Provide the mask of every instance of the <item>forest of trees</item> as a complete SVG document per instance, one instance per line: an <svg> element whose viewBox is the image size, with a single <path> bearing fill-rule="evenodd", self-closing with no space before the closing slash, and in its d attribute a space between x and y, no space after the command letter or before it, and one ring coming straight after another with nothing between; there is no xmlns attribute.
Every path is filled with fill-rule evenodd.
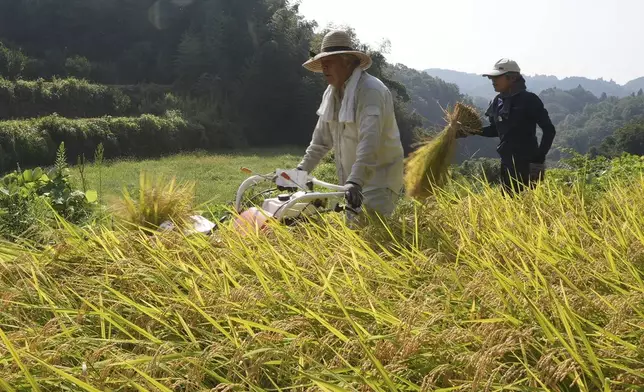
<svg viewBox="0 0 644 392"><path fill-rule="evenodd" d="M48 0L38 2L2 0L0 4L0 36L7 46L21 49L25 56L17 61L8 77L29 79L73 76L87 78L97 83L113 85L156 84L171 85L173 93L190 103L188 111L212 133L223 133L225 137L213 138L226 141L227 147L249 144L301 142L308 137L303 131L310 123L322 85L300 66L308 53L314 25L301 19L296 9L287 5L285 1L235 0L158 1Z"/></svg>
<svg viewBox="0 0 644 392"><path fill-rule="evenodd" d="M574 89L566 91L555 89L544 90L540 95L558 130L555 146L571 148L581 153L586 153L608 155L617 155L623 152L638 151L636 138L627 137L624 133L631 134L634 129L643 129L644 119L644 94L633 94L624 98L610 97L605 94L598 97L578 86ZM557 151L553 151L553 159L558 157Z"/></svg>
<svg viewBox="0 0 644 392"><path fill-rule="evenodd" d="M45 0L37 2L22 0L0 0L0 74L6 81L64 78L72 77L86 79L96 84L111 86L110 95L115 88L144 100L133 103L138 108L143 106L179 110L193 123L203 127L212 147L264 146L290 144L302 145L308 142L315 122L315 113L325 86L322 78L305 70L301 65L308 58L310 49L318 49L323 32L315 34L315 21L306 21L298 12L298 7L284 0ZM409 110L409 97L404 86L391 77L392 69L380 52L360 43L356 36L356 44L372 54L375 62L370 72L384 81L394 91L400 128L408 153L414 129L422 125L422 119ZM12 119L11 112L20 113L22 109L6 108L2 119ZM8 94L19 96L23 85L7 88ZM158 91L161 86L172 95L149 95L148 91ZM119 113L103 110L106 116Z"/></svg>
<svg viewBox="0 0 644 392"><path fill-rule="evenodd" d="M318 50L322 36L327 30L318 31L315 21L307 20L299 13L297 5L284 0L0 0L0 121L0 151L3 155L3 168L18 161L27 164L38 156L52 156L58 143L64 141L75 146L75 151L91 156L97 143L108 142L111 156L127 155L140 150L127 145L129 132L150 136L161 129L167 136L168 154L178 148L233 148L246 146L303 145L309 142L325 81L320 76L307 71L301 66L312 50ZM624 98L598 97L579 87L572 90L547 89L540 93L559 130L556 146L572 147L581 152L616 154L632 137L613 135L619 129L629 134L644 117L644 97L641 92ZM481 102L461 93L458 86L400 64L388 64L383 49L362 44L352 31L356 45L369 52L375 61L369 73L382 79L394 92L396 113L406 151L411 152L416 135L425 135L443 127L443 110L458 101ZM494 140L475 137L460 142L458 161L473 157L496 157ZM49 115L45 134L36 132L31 119ZM100 119L106 116L122 116L121 122ZM180 123L182 131L167 128Z"/></svg>

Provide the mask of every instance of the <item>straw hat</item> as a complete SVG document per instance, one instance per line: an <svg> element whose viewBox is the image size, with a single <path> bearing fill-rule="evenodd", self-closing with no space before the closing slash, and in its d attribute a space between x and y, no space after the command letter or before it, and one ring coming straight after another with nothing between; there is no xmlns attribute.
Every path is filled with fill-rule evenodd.
<svg viewBox="0 0 644 392"><path fill-rule="evenodd" d="M322 73L322 68L321 59L330 56L342 54L350 54L356 56L360 61L360 67L364 70L368 69L372 64L372 60L369 55L361 51L356 50L352 48L352 44L350 36L344 31L339 30L335 30L328 33L323 39L321 47L321 53L317 54L311 53L313 57L302 65L304 67L313 72Z"/></svg>

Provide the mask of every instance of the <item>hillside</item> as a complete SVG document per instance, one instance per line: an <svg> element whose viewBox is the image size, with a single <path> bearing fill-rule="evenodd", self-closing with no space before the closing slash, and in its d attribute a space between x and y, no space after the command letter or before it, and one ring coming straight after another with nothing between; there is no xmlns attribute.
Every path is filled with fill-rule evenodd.
<svg viewBox="0 0 644 392"><path fill-rule="evenodd" d="M445 114L443 110L453 105L459 101L477 105L477 102L461 93L457 85L448 83L441 79L405 66L400 63L387 69L392 78L404 85L410 97L409 106L413 113L421 117L423 129L421 133L423 137L441 130L445 124ZM496 150L497 140L485 138L469 138L459 141L454 159L454 163L461 163L468 159L482 157L496 157Z"/></svg>
<svg viewBox="0 0 644 392"><path fill-rule="evenodd" d="M108 117L119 117L121 122L140 132L160 132L160 140L187 129L199 137L196 141L185 140L158 154L176 152L176 146L200 146L206 149L291 145L304 146L309 142L325 81L301 67L311 50L317 50L325 30L315 32L315 21L305 21L295 7L284 0L225 2L206 0L195 2L157 2L150 0L128 3L127 17L120 17L122 11L116 3L94 0L84 2L47 0L39 2L0 2L0 121L0 150L3 154L3 169L40 163L38 156L52 157L58 143L65 141L74 153L91 157L99 140L117 148L105 152L114 156L128 156L141 149L130 144L122 127L106 123ZM381 52L365 44L352 32L355 44L372 54L374 64L369 72L382 80L394 92L396 115L406 153L412 152L416 134L426 134L443 126L443 108L464 100L484 109L493 93L489 80L478 75L446 70L429 70L435 76L398 64L390 64ZM579 87L597 96L603 92L620 97L631 95L614 82L576 78L557 79L551 76L533 76L527 80L532 91L542 92L554 87L562 91L571 91ZM595 118L588 128L582 118L563 128L588 137L592 142L577 142L573 136L563 134L556 139L586 151L635 116L627 113L599 130L595 124L603 122ZM495 139L472 138L459 143L458 162L471 157L496 157ZM581 100L576 108L568 107L566 102L575 97L555 96L547 105L558 125L571 114L580 112L589 101ZM46 31L58 25L56 36L43 35L37 40L33 32ZM48 130L40 140L32 131L34 124ZM38 149L25 148L20 144L32 138ZM159 124L182 124L178 129L160 129ZM55 115L48 122L33 122L33 118ZM642 79L629 82L630 89L638 87ZM250 36L248 20L254 20ZM164 118L139 117L150 114ZM78 31L83 31L83 39L78 39Z"/></svg>
<svg viewBox="0 0 644 392"><path fill-rule="evenodd" d="M493 98L494 94L490 92L490 81L480 75L444 69L427 69L424 72L431 76L442 79L446 82L456 84L463 93L473 97L481 97L489 99Z"/></svg>
<svg viewBox="0 0 644 392"><path fill-rule="evenodd" d="M423 122L425 126L442 126L444 123L444 109L466 99L455 84L447 83L439 78L432 77L427 74L408 67L402 64L397 64L388 68L388 72L392 75L392 79L404 85L411 99L411 106L415 112L423 117Z"/></svg>
<svg viewBox="0 0 644 392"><path fill-rule="evenodd" d="M614 132L630 123L639 123L644 122L644 96L627 97L619 99L613 97L593 104L586 105L582 111L570 113L559 125L560 134L557 138L558 144L572 148L581 153L589 152L591 148L599 146L606 138L614 134Z"/></svg>
<svg viewBox="0 0 644 392"><path fill-rule="evenodd" d="M83 2L46 0L41 2L20 2L0 1L0 104L0 120L11 120L0 124L0 151L10 167L28 167L39 162L29 149L21 147L23 132L15 138L15 129L30 129L34 118L56 114L65 119L78 119L149 114L164 116L171 110L173 118L182 117L190 128L201 133L194 143L209 149L255 146L306 145L310 140L325 83L323 79L301 67L311 49L318 50L323 32L314 32L315 22L303 20L296 7L284 0L271 1L255 0L228 2L209 0L194 2L162 2L151 0L128 2L125 9L115 2L88 0ZM404 87L387 76L384 71L389 66L384 56L374 49L362 44L354 34L355 45L371 53L374 61L370 73L382 80L394 91L396 114L406 152L410 152L413 142L412 131L422 124L422 118L411 113L407 103L410 99ZM83 121L77 121L70 131L52 133L38 143L46 148L44 156L55 155L57 144L63 141L79 146L69 158L74 161L77 153L91 158L98 141L112 141L116 138L103 125L100 132L90 132L92 141L75 141L83 132ZM132 149L123 138L119 143L124 154ZM57 34L46 34L53 28Z"/></svg>
<svg viewBox="0 0 644 392"><path fill-rule="evenodd" d="M640 89L644 89L644 77L639 77L641 78L638 78L628 82L625 86L626 89L632 92L639 92Z"/></svg>
<svg viewBox="0 0 644 392"><path fill-rule="evenodd" d="M609 96L624 97L638 90L639 88L644 87L644 78L637 79L622 86L613 81L606 81L602 79L590 79L583 77L569 77L561 79L554 76L541 75L529 76L525 75L528 87L531 91L537 93L550 88L558 88L564 90L569 90L580 86L589 91L599 98L604 92ZM495 94L488 79L478 74L441 69L428 69L424 71L432 76L440 78L449 83L453 83L459 86L460 90L465 94L475 97L480 97L488 99L493 98Z"/></svg>
<svg viewBox="0 0 644 392"><path fill-rule="evenodd" d="M557 125L564 121L568 115L581 112L589 104L595 104L601 101L594 95L581 87L569 90L564 90L556 88L549 88L539 93L539 96L542 100L554 124Z"/></svg>
<svg viewBox="0 0 644 392"><path fill-rule="evenodd" d="M639 124L644 122L644 94L620 98L614 97L604 97L598 98L588 91L580 87L569 90L564 90L553 88L542 91L539 95L548 111L553 122L556 126L558 133L553 146L571 148L583 154L597 149L604 141L629 124ZM624 151L642 151L636 146L637 140L622 140L617 147ZM560 155L553 151L550 158L555 159Z"/></svg>
<svg viewBox="0 0 644 392"><path fill-rule="evenodd" d="M300 66L308 58L309 50L318 50L323 31L314 32L315 22L304 20L296 7L285 0L224 2L209 0L194 2L162 2L151 0L128 2L125 9L113 2L90 0L84 2L47 0L40 2L20 2L0 1L0 57L1 97L0 120L23 120L55 113L66 118L96 118L104 116L138 116L142 114L165 115L167 111L175 111L202 132L202 139L210 140L204 148L230 148L289 144L303 146L308 143L315 123L315 113L325 86L323 79ZM421 126L427 127L442 123L442 108L464 98L456 87L438 79L424 78L425 74L400 66L393 72L394 66L377 50L361 43L354 33L355 45L371 53L374 63L369 72L384 81L394 92L396 113L406 154L412 150L414 130ZM93 143L87 143L88 148L81 152L91 157ZM57 34L38 34L54 28ZM56 151L53 143L48 149L49 156ZM13 151L13 145L1 146ZM12 157L21 157L14 151ZM28 166L30 162L18 162Z"/></svg>
<svg viewBox="0 0 644 392"><path fill-rule="evenodd" d="M542 90L539 94L558 132L549 159L553 162L561 157L560 148L571 148L581 153L585 153L597 150L607 138L612 136L616 131L629 124L644 121L644 95L626 96L621 98L604 96L599 98L589 91L578 85L571 89L550 88ZM453 105L456 100L470 101L471 97L463 95L457 85L401 65L389 68L393 79L404 85L411 99L410 106L414 113L422 116L423 124L431 132L439 130L444 125L441 108ZM475 158L498 158L496 147L499 139L478 137L472 137L459 141L454 161L458 163ZM633 147L636 141L620 143L616 151L641 151L637 146ZM473 99L482 114L487 105ZM440 75L449 78L449 71ZM615 151L611 146L610 150Z"/></svg>
<svg viewBox="0 0 644 392"><path fill-rule="evenodd" d="M644 121L644 93L627 94L622 97L597 96L579 84L570 89L553 87L543 89L538 93L558 131L549 159L553 162L561 157L560 148L571 148L581 153L596 152L605 140L622 128L630 124L636 124ZM405 67L397 66L394 76L404 84L411 96L413 109L422 116L436 118L438 106L436 102L427 102L422 94L430 91L437 96L441 96L436 91L449 91L453 100L456 96L463 96L463 92L456 82L447 83L443 80L469 80L473 83L482 83L477 89L490 89L488 79L472 74L464 74L446 70L437 71L435 76L425 75ZM459 142L455 162L460 163L471 158L497 158L496 146L499 140L479 137L471 137ZM613 151L613 155L622 151L642 151L636 145L638 141L625 141L615 148L603 147ZM485 100L464 96L466 100L470 99L479 107L481 114L487 106ZM544 85L557 79L552 77L538 77L530 79ZM584 78L570 78L559 82L563 86L582 81ZM443 123L429 122L435 128Z"/></svg>

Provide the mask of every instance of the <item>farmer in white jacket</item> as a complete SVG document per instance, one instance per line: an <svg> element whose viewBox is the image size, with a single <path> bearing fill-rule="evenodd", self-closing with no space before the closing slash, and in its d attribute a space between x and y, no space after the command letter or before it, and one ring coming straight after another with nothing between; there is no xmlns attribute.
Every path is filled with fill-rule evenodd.
<svg viewBox="0 0 644 392"><path fill-rule="evenodd" d="M367 54L353 49L349 35L343 31L332 31L325 36L322 43L321 52L302 65L310 71L324 74L329 85L323 96L321 105L317 113L319 118L313 133L312 140L298 168L310 172L316 167L324 156L333 148L339 181L347 186L346 198L348 203L356 208L364 204L366 211L374 211L384 217L392 213L403 187L404 153L394 112L393 97L388 88L378 79L364 72L371 66L372 60Z"/></svg>

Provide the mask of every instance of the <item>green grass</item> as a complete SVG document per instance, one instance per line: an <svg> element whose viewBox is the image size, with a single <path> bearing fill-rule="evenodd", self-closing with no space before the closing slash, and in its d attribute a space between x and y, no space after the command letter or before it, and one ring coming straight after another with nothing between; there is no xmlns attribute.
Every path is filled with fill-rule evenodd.
<svg viewBox="0 0 644 392"><path fill-rule="evenodd" d="M550 181L515 199L503 198L498 188L453 188L430 198L423 206L404 201L390 225L352 231L335 215L326 215L326 221L294 228L276 226L268 234L243 236L226 225L213 237L185 237L178 233L157 234L120 228L63 226L59 242L44 250L32 250L9 244L0 244L0 375L1 385L18 390L41 390L273 391L637 391L644 382L644 176L613 183L608 190L588 201L581 186L559 186ZM274 166L267 158L234 158L224 162L236 169L239 162L265 162L266 168ZM185 163L189 156L169 160Z"/></svg>
<svg viewBox="0 0 644 392"><path fill-rule="evenodd" d="M304 153L304 148L293 147L274 150L262 149L246 150L242 152L202 153L182 154L160 159L144 160L118 160L108 164L102 169L102 190L105 198L120 196L123 188L133 189L138 187L140 170L150 174L161 175L167 177L176 176L178 181L196 181L196 202L200 204L205 203L214 204L227 203L233 201L238 187L249 175L240 171L242 167L250 168L254 173L261 174L269 173L279 168L284 169L294 168L300 161ZM96 190L99 183L98 170L94 165L88 165L86 173L89 187ZM74 177L77 185L80 184L78 171L74 171Z"/></svg>

